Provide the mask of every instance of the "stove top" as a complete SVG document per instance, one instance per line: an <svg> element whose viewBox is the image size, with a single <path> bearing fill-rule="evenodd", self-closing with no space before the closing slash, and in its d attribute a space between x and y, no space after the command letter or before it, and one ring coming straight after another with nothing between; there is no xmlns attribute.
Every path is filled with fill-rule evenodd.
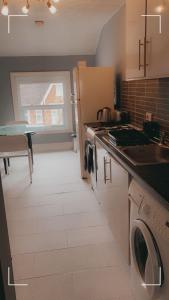
<svg viewBox="0 0 169 300"><path fill-rule="evenodd" d="M86 126L94 129L95 128L104 128L102 127L107 128L111 128L117 125L121 125L121 122L117 121L113 121L109 122L97 122L85 123Z"/></svg>
<svg viewBox="0 0 169 300"><path fill-rule="evenodd" d="M143 132L130 127L124 127L126 128L120 127L122 128L114 128L108 132L109 137L111 138L111 142L116 146L131 146L142 145L146 145L151 144L151 141L149 139Z"/></svg>
<svg viewBox="0 0 169 300"><path fill-rule="evenodd" d="M94 138L96 134L98 135L107 134L111 131L121 130L125 130L130 128L131 130L131 126L129 125L118 125L111 122L107 123L103 123L98 122L96 123L90 123L86 124L87 128L86 133L87 138L92 139ZM102 125L104 124L104 126ZM113 124L115 125L112 125Z"/></svg>
<svg viewBox="0 0 169 300"><path fill-rule="evenodd" d="M122 129L127 129L132 127L129 125L112 125L112 123L110 124L111 123L106 123L106 125L92 126L88 126L88 128L96 133L98 133L104 131L116 130L117 128L117 130Z"/></svg>

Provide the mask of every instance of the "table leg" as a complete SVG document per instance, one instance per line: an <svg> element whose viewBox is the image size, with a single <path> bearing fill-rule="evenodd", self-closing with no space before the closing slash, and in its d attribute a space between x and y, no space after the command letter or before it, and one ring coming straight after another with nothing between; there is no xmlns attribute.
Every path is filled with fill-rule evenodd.
<svg viewBox="0 0 169 300"><path fill-rule="evenodd" d="M6 176L8 173L7 159L5 158L3 158L3 160L5 172Z"/></svg>
<svg viewBox="0 0 169 300"><path fill-rule="evenodd" d="M8 158L7 157L8 167L10 167L10 159Z"/></svg>
<svg viewBox="0 0 169 300"><path fill-rule="evenodd" d="M32 164L34 163L33 154L32 141L32 134L30 133L26 133L28 140L28 145L30 150L31 150Z"/></svg>

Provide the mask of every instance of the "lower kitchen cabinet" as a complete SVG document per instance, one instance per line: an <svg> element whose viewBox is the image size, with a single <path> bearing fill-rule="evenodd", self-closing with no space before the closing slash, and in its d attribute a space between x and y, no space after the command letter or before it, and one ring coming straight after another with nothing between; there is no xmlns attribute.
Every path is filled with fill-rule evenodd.
<svg viewBox="0 0 169 300"><path fill-rule="evenodd" d="M116 162L101 145L97 141L96 145L97 153L97 181L95 194L98 201L101 206L106 217L110 228L115 239L118 243L128 263L129 261L129 211L128 188L128 179L129 177L127 171Z"/></svg>

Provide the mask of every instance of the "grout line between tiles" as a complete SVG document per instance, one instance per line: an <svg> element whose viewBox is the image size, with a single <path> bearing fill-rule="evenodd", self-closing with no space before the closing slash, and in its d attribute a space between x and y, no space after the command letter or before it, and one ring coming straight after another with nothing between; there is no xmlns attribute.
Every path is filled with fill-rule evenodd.
<svg viewBox="0 0 169 300"><path fill-rule="evenodd" d="M115 266L109 265L111 266L105 266L91 267L85 268L75 271L64 272L62 273L63 272L57 273L52 273L43 275L28 277L18 278L15 280L16 282L20 280L20 281L25 280L37 279L42 278L50 277L55 276L62 276L70 274L74 275L75 274L91 270L100 270L100 269L104 270L107 269L105 270L116 268L123 268L119 265L120 266L116 265L113 265Z"/></svg>
<svg viewBox="0 0 169 300"><path fill-rule="evenodd" d="M69 231L74 231L83 229L92 228L106 226L107 224L103 225L91 225L84 227L77 227L69 229L61 230L50 230L41 232L33 233L16 234L12 234L10 235L11 231L9 229L9 234L12 239L13 238L23 237L28 236L28 237L34 235L39 235L45 233L47 234L48 233L62 232Z"/></svg>
<svg viewBox="0 0 169 300"><path fill-rule="evenodd" d="M12 254L12 258L18 256L31 255L35 254L35 255L43 253L47 253L52 252L60 251L68 249L81 248L89 246L93 246L107 244L114 244L116 247L116 244L114 240L105 242L93 243L85 244L81 245L71 246L61 248L57 248L48 250L49 249L38 251L32 252L28 252L20 253Z"/></svg>

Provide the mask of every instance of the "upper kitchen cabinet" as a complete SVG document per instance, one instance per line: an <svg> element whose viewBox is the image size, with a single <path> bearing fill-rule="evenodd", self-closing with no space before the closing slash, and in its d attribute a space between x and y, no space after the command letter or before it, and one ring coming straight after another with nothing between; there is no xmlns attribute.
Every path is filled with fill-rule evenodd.
<svg viewBox="0 0 169 300"><path fill-rule="evenodd" d="M127 0L126 3L126 79L143 78L145 77L145 22L145 17L141 16L146 14L146 0Z"/></svg>
<svg viewBox="0 0 169 300"><path fill-rule="evenodd" d="M160 15L155 17L148 16L147 19L147 60L147 78L164 77L169 76L169 0L147 0L147 15ZM160 20L161 17L161 22Z"/></svg>

